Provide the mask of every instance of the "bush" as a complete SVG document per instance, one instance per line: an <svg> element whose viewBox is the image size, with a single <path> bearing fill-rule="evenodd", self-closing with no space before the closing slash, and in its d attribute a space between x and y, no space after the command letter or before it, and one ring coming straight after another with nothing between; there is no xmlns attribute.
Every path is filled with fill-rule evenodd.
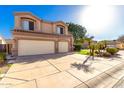
<svg viewBox="0 0 124 93"><path fill-rule="evenodd" d="M75 52L76 51L80 51L82 47L83 46L79 44L75 44L74 47Z"/></svg>
<svg viewBox="0 0 124 93"><path fill-rule="evenodd" d="M119 50L120 49L114 48L107 48L106 51L112 55L116 54Z"/></svg>
<svg viewBox="0 0 124 93"><path fill-rule="evenodd" d="M5 60L6 58L6 54L4 53L0 53L0 60Z"/></svg>
<svg viewBox="0 0 124 93"><path fill-rule="evenodd" d="M90 51L86 49L82 50L78 53L85 55L89 55L90 53Z"/></svg>
<svg viewBox="0 0 124 93"><path fill-rule="evenodd" d="M4 53L0 53L0 63L3 63L4 62L6 58L6 54Z"/></svg>
<svg viewBox="0 0 124 93"><path fill-rule="evenodd" d="M111 55L111 54L107 52L103 52L102 55L102 56L106 57L110 57Z"/></svg>
<svg viewBox="0 0 124 93"><path fill-rule="evenodd" d="M96 52L94 53L98 55L100 53L98 51L94 51Z"/></svg>

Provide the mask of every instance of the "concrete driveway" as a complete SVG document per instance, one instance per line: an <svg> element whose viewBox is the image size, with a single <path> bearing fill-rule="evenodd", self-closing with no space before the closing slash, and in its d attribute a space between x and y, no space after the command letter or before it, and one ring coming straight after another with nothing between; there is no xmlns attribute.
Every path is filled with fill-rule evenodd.
<svg viewBox="0 0 124 93"><path fill-rule="evenodd" d="M82 65L82 63L86 60L87 56L73 53L63 53L65 54L60 54L42 55L32 56L18 57L16 61L16 63L14 63L8 72L0 82L0 87L15 87L34 88L36 87L41 88L53 88L51 87L58 88L81 87L85 88L90 87L113 87L124 75L124 66L123 61L124 61L123 57L113 58L108 59L102 58L95 58L94 62L90 59L87 61L85 65Z"/></svg>

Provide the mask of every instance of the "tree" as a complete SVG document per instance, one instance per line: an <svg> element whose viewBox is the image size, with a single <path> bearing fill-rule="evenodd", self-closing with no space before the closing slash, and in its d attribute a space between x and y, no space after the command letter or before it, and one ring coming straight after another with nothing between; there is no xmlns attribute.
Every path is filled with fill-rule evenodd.
<svg viewBox="0 0 124 93"><path fill-rule="evenodd" d="M90 47L90 52L91 50L90 55L91 57L92 55L92 60L94 60L94 58L96 46L95 44L91 44Z"/></svg>
<svg viewBox="0 0 124 93"><path fill-rule="evenodd" d="M120 36L117 40L123 43L124 43L124 35Z"/></svg>
<svg viewBox="0 0 124 93"><path fill-rule="evenodd" d="M104 47L104 51L107 47L107 40L103 40Z"/></svg>
<svg viewBox="0 0 124 93"><path fill-rule="evenodd" d="M97 46L98 54L100 57L102 52L100 51L104 49L104 46L103 41L102 43L101 41L97 43Z"/></svg>
<svg viewBox="0 0 124 93"><path fill-rule="evenodd" d="M104 52L107 47L107 40L103 40L98 43L101 43L101 50L104 50Z"/></svg>
<svg viewBox="0 0 124 93"><path fill-rule="evenodd" d="M72 34L74 39L74 43L83 42L83 40L85 37L87 31L86 28L80 25L72 23L67 23L68 25L68 29Z"/></svg>
<svg viewBox="0 0 124 93"><path fill-rule="evenodd" d="M95 37L94 36L90 36L90 37L87 36L83 39L86 39L84 40L88 42L88 46L90 46L93 40L91 40Z"/></svg>
<svg viewBox="0 0 124 93"><path fill-rule="evenodd" d="M91 53L91 47L90 47L93 40L91 40L95 37L94 36L90 36L89 38L88 36L83 39L88 42L88 46L90 50L90 55Z"/></svg>

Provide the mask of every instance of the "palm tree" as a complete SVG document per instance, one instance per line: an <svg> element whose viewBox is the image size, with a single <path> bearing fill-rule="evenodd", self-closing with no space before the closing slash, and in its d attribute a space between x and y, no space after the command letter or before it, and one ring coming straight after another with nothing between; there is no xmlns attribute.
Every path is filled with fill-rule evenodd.
<svg viewBox="0 0 124 93"><path fill-rule="evenodd" d="M102 43L102 48L101 49L105 51L105 50L107 47L107 40L100 41L101 45Z"/></svg>
<svg viewBox="0 0 124 93"><path fill-rule="evenodd" d="M91 51L90 56L92 56L92 60L94 60L95 51L96 47L96 44L92 44L90 45L90 49Z"/></svg>
<svg viewBox="0 0 124 93"><path fill-rule="evenodd" d="M88 43L88 46L90 50L90 55L91 53L91 44L93 40L91 40L95 37L93 36L89 37L85 37L85 41L89 42Z"/></svg>
<svg viewBox="0 0 124 93"><path fill-rule="evenodd" d="M101 50L103 50L104 46L103 42L98 42L97 45L98 55L101 56Z"/></svg>
<svg viewBox="0 0 124 93"><path fill-rule="evenodd" d="M106 50L107 44L107 40L104 40L104 47Z"/></svg>

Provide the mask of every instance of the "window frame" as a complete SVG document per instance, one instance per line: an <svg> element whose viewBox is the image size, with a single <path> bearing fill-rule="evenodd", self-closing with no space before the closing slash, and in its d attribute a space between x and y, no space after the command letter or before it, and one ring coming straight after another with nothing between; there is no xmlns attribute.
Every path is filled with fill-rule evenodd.
<svg viewBox="0 0 124 93"><path fill-rule="evenodd" d="M56 33L60 35L64 35L65 29L65 27L59 25L58 27L57 25L56 32ZM58 29L59 29L59 30L58 31ZM61 30L62 29L64 30ZM62 31L64 32L61 32Z"/></svg>
<svg viewBox="0 0 124 93"><path fill-rule="evenodd" d="M36 21L26 18L22 18L21 21L21 27L23 30L30 31L34 31L35 29L35 25L36 27L35 22ZM28 24L28 25L26 29L24 28L23 23L24 21L29 23ZM30 29L30 22L33 22L33 29ZM25 25L25 27L26 27L26 26Z"/></svg>

